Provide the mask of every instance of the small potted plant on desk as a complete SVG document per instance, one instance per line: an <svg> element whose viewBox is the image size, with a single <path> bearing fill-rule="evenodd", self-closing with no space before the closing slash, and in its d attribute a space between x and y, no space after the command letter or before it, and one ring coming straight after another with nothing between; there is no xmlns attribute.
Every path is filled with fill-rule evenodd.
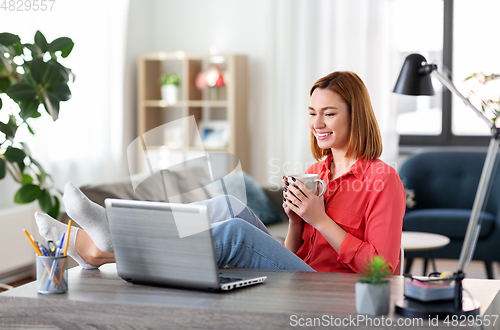
<svg viewBox="0 0 500 330"><path fill-rule="evenodd" d="M389 282L386 278L389 276L391 271L389 265L382 257L377 255L367 262L367 267L364 268L365 272L364 277L357 282L355 287L356 297L356 307L358 314L375 315L382 315L387 314L389 310L390 294L390 286Z"/></svg>
<svg viewBox="0 0 500 330"><path fill-rule="evenodd" d="M178 87L180 83L180 79L178 75L174 73L168 74L163 74L160 79L161 91L163 101L164 100L169 104L173 104L177 102L178 92Z"/></svg>

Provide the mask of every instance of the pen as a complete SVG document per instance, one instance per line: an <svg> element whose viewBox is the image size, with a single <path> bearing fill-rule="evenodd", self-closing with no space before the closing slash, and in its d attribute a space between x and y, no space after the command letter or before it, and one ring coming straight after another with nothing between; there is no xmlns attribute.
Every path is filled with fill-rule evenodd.
<svg viewBox="0 0 500 330"><path fill-rule="evenodd" d="M49 275L49 279L47 284L46 291L49 291L50 286L52 279L55 275L55 272L57 264L57 260L54 260L52 264L51 270ZM59 257L60 252L64 241L65 235L67 233L63 233L60 240L59 245L56 250L55 252L55 256L56 258Z"/></svg>
<svg viewBox="0 0 500 330"><path fill-rule="evenodd" d="M48 256L47 250L46 249L43 244L39 244L39 243L35 241L36 244L40 250L43 256Z"/></svg>
<svg viewBox="0 0 500 330"><path fill-rule="evenodd" d="M56 250L55 253L55 257L59 257L65 237L65 234L67 233L63 233L61 237L61 239L59 243L59 245Z"/></svg>

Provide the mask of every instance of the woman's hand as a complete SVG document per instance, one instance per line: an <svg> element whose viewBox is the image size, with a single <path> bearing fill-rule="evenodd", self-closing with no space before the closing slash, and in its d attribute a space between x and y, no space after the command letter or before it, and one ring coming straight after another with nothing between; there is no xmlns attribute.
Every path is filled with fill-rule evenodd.
<svg viewBox="0 0 500 330"><path fill-rule="evenodd" d="M302 218L295 213L289 206L287 202L287 194L289 183L286 176L284 176L283 179L283 202L282 206L289 219L290 223L295 224L302 224Z"/></svg>
<svg viewBox="0 0 500 330"><path fill-rule="evenodd" d="M284 189L284 197L286 201L283 201L286 207L285 210L288 216L287 207L289 212L304 220L317 229L320 224L329 219L330 219L325 211L323 196L318 197L300 181L291 177ZM291 219L289 215L290 221Z"/></svg>

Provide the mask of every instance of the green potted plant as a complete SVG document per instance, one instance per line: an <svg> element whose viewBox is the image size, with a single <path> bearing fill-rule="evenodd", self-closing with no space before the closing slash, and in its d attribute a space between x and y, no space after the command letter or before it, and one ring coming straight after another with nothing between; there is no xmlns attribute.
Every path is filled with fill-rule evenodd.
<svg viewBox="0 0 500 330"><path fill-rule="evenodd" d="M380 256L376 255L366 263L368 264L364 269L364 277L357 282L355 287L356 299L356 307L358 314L375 315L382 315L387 314L389 310L390 294L390 284L387 278L391 273L389 264Z"/></svg>
<svg viewBox="0 0 500 330"><path fill-rule="evenodd" d="M160 79L161 91L163 101L164 100L169 104L173 104L177 102L178 94L178 87L180 84L180 79L178 75L174 73L168 74L163 74Z"/></svg>
<svg viewBox="0 0 500 330"><path fill-rule="evenodd" d="M59 63L59 57L66 58L72 51L74 44L70 38L62 37L49 42L41 32L37 31L35 35L33 44L21 42L19 36L9 33L0 33L0 97L0 113L8 114L6 122L0 122L0 181L9 173L21 186L14 196L15 203L28 203L38 200L41 210L54 217L58 216L60 203L54 191L54 184L51 177L38 161L34 159L26 143L20 141L17 135L18 129L24 126L31 134L35 134L30 125L31 121L41 116L40 104L55 122L58 118L61 102L69 100L71 96L71 92L68 86L68 82L74 80L71 70Z"/></svg>

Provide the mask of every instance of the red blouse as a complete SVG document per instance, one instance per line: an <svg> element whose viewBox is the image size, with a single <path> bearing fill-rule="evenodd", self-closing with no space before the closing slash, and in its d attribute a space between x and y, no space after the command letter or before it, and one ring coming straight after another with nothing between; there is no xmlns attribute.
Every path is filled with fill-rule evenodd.
<svg viewBox="0 0 500 330"><path fill-rule="evenodd" d="M395 271L399 261L402 231L402 222L405 211L406 198L403 185L396 170L380 160L365 161L361 159L351 166L350 170L340 177L330 182L330 164L332 160L332 154L324 160L309 167L306 173L319 173L318 177L327 182L328 187L324 195L326 214L334 221L347 233L337 253L324 237L314 227L304 222L303 235L303 243L296 254L314 269L320 272L361 272L366 265L366 261L375 255L381 255L391 266L391 270Z"/></svg>

